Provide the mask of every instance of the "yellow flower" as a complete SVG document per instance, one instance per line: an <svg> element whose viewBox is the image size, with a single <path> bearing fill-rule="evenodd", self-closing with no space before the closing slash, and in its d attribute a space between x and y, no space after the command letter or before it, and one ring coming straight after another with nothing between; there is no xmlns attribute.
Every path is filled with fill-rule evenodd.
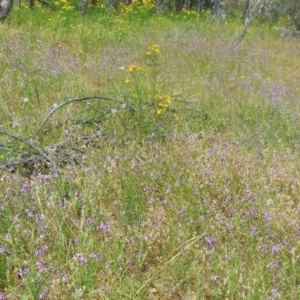
<svg viewBox="0 0 300 300"><path fill-rule="evenodd" d="M155 100L160 101L163 99L163 96L159 95L155 95L154 98Z"/></svg>
<svg viewBox="0 0 300 300"><path fill-rule="evenodd" d="M148 46L148 51L145 53L148 55L153 55L151 54L159 55L161 52L160 46L157 44L152 44Z"/></svg>
<svg viewBox="0 0 300 300"><path fill-rule="evenodd" d="M163 108L160 108L156 110L156 114L159 115L165 112L167 110Z"/></svg>
<svg viewBox="0 0 300 300"><path fill-rule="evenodd" d="M127 84L131 83L130 82L130 81L127 77L125 80L126 85Z"/></svg>
<svg viewBox="0 0 300 300"><path fill-rule="evenodd" d="M136 66L138 65L132 64L127 68L126 72L127 71L129 73L133 73L134 72L142 70L141 69L141 67Z"/></svg>
<svg viewBox="0 0 300 300"><path fill-rule="evenodd" d="M158 115L163 113L168 109L171 104L171 97L169 95L165 95L161 96L162 95L157 95L153 97L155 98L154 99L160 102L158 104L158 110L157 108L156 112Z"/></svg>
<svg viewBox="0 0 300 300"><path fill-rule="evenodd" d="M164 97L163 101L165 105L170 106L171 104L171 97L169 96L164 96Z"/></svg>

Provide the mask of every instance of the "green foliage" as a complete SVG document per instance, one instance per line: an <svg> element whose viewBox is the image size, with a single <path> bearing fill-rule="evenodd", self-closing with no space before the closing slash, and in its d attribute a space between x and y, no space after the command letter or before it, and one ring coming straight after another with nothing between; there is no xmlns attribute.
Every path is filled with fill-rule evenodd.
<svg viewBox="0 0 300 300"><path fill-rule="evenodd" d="M297 40L280 40L280 23L271 28L255 23L235 52L230 47L233 36L241 30L239 22L231 19L215 23L206 12L199 16L184 10L177 16L162 16L145 9L140 3L133 3L134 9L116 14L103 14L103 10L92 6L84 19L76 10L54 11L43 8L14 10L7 23L3 24L0 39L0 132L0 257L0 297L26 299L238 299L299 298L299 241L298 214L300 177L299 168L299 96ZM9 132L29 143L7 136L4 132ZM41 150L51 161L40 160ZM41 25L46 17L49 21L47 28Z"/></svg>

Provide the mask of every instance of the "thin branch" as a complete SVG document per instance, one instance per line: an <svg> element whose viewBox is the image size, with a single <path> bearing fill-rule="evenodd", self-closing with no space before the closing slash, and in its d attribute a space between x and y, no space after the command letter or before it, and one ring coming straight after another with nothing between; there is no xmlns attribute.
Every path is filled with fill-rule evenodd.
<svg viewBox="0 0 300 300"><path fill-rule="evenodd" d="M54 161L43 151L39 148L31 143L23 139L12 134L6 132L0 131L0 135L4 135L19 141L23 143L37 151L47 162L49 162L55 166L56 165Z"/></svg>
<svg viewBox="0 0 300 300"><path fill-rule="evenodd" d="M150 284L153 279L157 278L158 274L162 272L163 268L171 264L180 256L188 250L198 241L204 237L204 235L198 235L193 237L187 241L178 248L175 251L176 254L173 255L163 263L162 262L161 267L157 268L155 272L150 278L146 280L138 290L136 293L136 296L140 294L143 289L148 285Z"/></svg>
<svg viewBox="0 0 300 300"><path fill-rule="evenodd" d="M100 119L109 114L112 113L112 109L115 109L113 108L109 110L100 114L98 114L94 116L84 119L85 120L76 121L76 124L88 124L94 121L95 122L99 121ZM116 108L114 108L118 111L120 108L118 107Z"/></svg>
<svg viewBox="0 0 300 300"><path fill-rule="evenodd" d="M15 157L12 157L8 160L2 163L0 163L0 167L1 169L14 167L27 164L37 164L41 159L42 158L38 155L31 155L27 158L25 158L17 160L16 159Z"/></svg>
<svg viewBox="0 0 300 300"><path fill-rule="evenodd" d="M26 152L27 151L23 151L13 148L15 147L5 147L1 146L0 148L0 152L1 150L8 151L12 151L25 156L27 155L30 156L30 153Z"/></svg>
<svg viewBox="0 0 300 300"><path fill-rule="evenodd" d="M170 111L175 112L175 113L179 111L190 111L198 114L201 115L204 120L205 120L209 119L209 115L206 113L202 111L195 109L187 107L186 108L182 107L183 108L171 108Z"/></svg>
<svg viewBox="0 0 300 300"><path fill-rule="evenodd" d="M107 97L95 96L90 96L86 97L80 98L75 98L67 101L63 103L52 108L47 115L38 129L36 133L35 137L37 136L41 129L46 123L53 114L58 110L65 106L75 102L80 102L92 100L107 101L116 102L122 105L124 105L125 103L121 101L111 98ZM128 106L128 107L131 111L135 112L135 110L133 107L129 106L126 104L126 108Z"/></svg>

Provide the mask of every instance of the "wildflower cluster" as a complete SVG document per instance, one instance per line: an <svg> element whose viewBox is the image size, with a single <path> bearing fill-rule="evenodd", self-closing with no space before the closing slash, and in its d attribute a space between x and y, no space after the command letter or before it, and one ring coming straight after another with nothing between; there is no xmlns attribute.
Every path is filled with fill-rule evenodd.
<svg viewBox="0 0 300 300"><path fill-rule="evenodd" d="M125 17L127 19L140 21L149 18L154 10L155 6L155 1L151 0L133 0L130 5L121 4L121 16Z"/></svg>
<svg viewBox="0 0 300 300"><path fill-rule="evenodd" d="M139 72L143 70L142 67L135 64L133 64L129 65L126 69L126 73L127 71L128 76L126 76L125 81L126 84L129 84L131 81L130 76L131 78L135 77L135 75Z"/></svg>
<svg viewBox="0 0 300 300"><path fill-rule="evenodd" d="M161 52L160 46L157 44L152 44L148 46L148 51L145 53L149 56L158 56Z"/></svg>
<svg viewBox="0 0 300 300"><path fill-rule="evenodd" d="M162 95L157 95L153 98L158 101L157 110L156 108L156 113L157 115L161 115L162 113L166 112L166 110L170 107L172 100L171 102L171 97L169 95L165 95L161 96Z"/></svg>
<svg viewBox="0 0 300 300"><path fill-rule="evenodd" d="M61 13L74 10L75 8L70 1L66 0L57 0L54 2L56 6L57 7L59 8Z"/></svg>
<svg viewBox="0 0 300 300"><path fill-rule="evenodd" d="M151 98L155 100L155 114L160 115L166 112L169 108L171 104L171 97L168 95L157 93L160 89L158 85L159 83L158 77L160 70L158 62L161 53L161 49L160 45L155 43L148 45L145 54L147 58L147 63L143 65L132 64L125 68L127 74L125 78L125 83L130 84L129 89L130 93L130 97L137 99L144 107L145 103L145 99L149 98L149 95L156 95L151 97ZM177 121L178 116L174 114L174 117Z"/></svg>
<svg viewBox="0 0 300 300"><path fill-rule="evenodd" d="M193 10L194 9L189 9L183 8L181 12L182 15L187 16L191 16L198 17L198 15L197 11Z"/></svg>
<svg viewBox="0 0 300 300"><path fill-rule="evenodd" d="M142 69L141 67L134 64L131 64L131 65L127 67L126 71L129 73L133 73L139 71L143 70Z"/></svg>
<svg viewBox="0 0 300 300"><path fill-rule="evenodd" d="M157 44L152 44L148 46L146 53L146 55L149 61L148 62L149 65L152 66L156 66L158 63L159 57L161 53L161 49L159 45Z"/></svg>

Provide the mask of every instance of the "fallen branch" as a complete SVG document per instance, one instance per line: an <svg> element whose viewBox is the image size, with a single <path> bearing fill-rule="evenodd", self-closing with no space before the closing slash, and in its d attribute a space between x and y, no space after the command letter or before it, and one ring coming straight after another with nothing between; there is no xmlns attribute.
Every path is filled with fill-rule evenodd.
<svg viewBox="0 0 300 300"><path fill-rule="evenodd" d="M50 110L38 129L35 136L37 136L39 133L41 129L55 112L65 106L71 104L75 102L81 102L93 100L100 101L107 101L116 102L120 104L121 104L122 108L124 105L124 108L128 107L131 112L135 112L135 109L122 101L107 97L95 96L87 96L89 97L78 98L74 98L54 107Z"/></svg>
<svg viewBox="0 0 300 300"><path fill-rule="evenodd" d="M27 141L22 138L16 136L10 133L5 132L1 131L0 130L0 135L4 135L8 137L12 138L25 144L31 148L32 148L37 152L39 153L41 157L43 157L45 162L50 163L54 166L56 166L55 162L41 149L33 144Z"/></svg>
<svg viewBox="0 0 300 300"><path fill-rule="evenodd" d="M0 144L0 150L7 153L12 152L16 153L16 156L10 156L5 160L0 163L0 169L14 168L17 166L28 168L28 166L38 166L43 160L49 167L49 163L55 168L64 164L70 160L77 162L77 154L83 155L82 147L97 147L97 141L100 135L98 131L94 134L73 139L67 139L62 142L42 148L38 147L31 142L25 139L8 132L0 131L0 135L3 135L22 143L28 146L33 151L22 151L15 147L8 145ZM36 138L42 128L54 114L56 112L60 109L68 105L76 102L93 101L107 101L117 103L119 107L116 109L127 109L132 112L136 111L133 107L121 101L109 97L93 96L77 98L72 98L52 108L48 113L39 127L35 134L35 136L32 140ZM100 113L93 117L84 119L79 122L79 124L86 124L94 121L94 122L99 120L106 115L112 112L114 108L109 108L111 110Z"/></svg>

